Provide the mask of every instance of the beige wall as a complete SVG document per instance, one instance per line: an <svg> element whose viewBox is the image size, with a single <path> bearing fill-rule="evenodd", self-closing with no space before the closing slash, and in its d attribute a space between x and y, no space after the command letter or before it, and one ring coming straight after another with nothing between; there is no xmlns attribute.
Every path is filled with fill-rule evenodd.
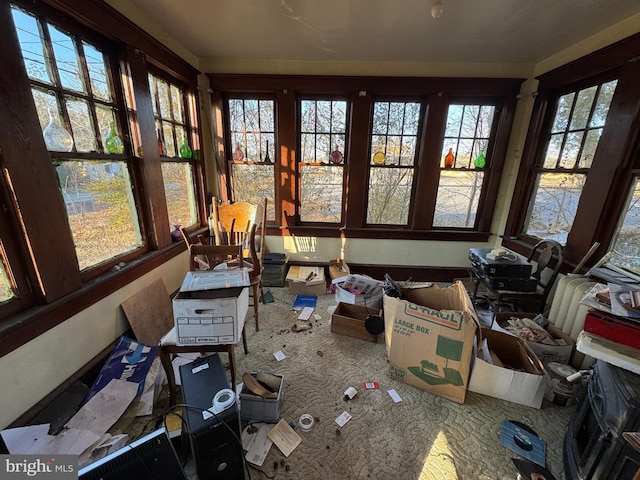
<svg viewBox="0 0 640 480"><path fill-rule="evenodd" d="M180 287L188 267L188 258L186 252L175 258L52 329L37 338L0 359L0 403L3 407L0 411L0 429L8 425L80 369L128 329L129 325L120 307L121 303L158 278L162 278L169 292L173 292Z"/></svg>
<svg viewBox="0 0 640 480"><path fill-rule="evenodd" d="M111 0L109 2L194 65L203 71L218 72L224 71L249 73L258 70L268 73L294 73L407 75L474 76L514 76L528 79L523 85L507 156L502 185L492 227L493 234L489 242L474 245L463 242L415 241L396 241L392 243L383 240L268 237L268 248L272 251L287 252L292 260L321 261L341 257L352 263L375 263L401 265L468 266L467 254L470 247L496 246L504 227L524 142L533 101L531 94L535 89L534 76L639 31L640 16L634 17L599 34L536 65L387 64L381 65L360 63L248 62L221 63L213 61L200 61L150 20L143 17L129 1ZM129 328L118 305L157 278L163 278L169 291L179 288L187 268L186 252L153 271L8 355L0 358L0 404L4 407L0 413L0 428L4 428L68 378Z"/></svg>

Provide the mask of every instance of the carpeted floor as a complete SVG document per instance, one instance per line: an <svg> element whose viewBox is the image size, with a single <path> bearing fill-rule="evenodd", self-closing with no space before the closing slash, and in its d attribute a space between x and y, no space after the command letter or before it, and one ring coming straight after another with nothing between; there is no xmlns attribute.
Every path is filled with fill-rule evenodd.
<svg viewBox="0 0 640 480"><path fill-rule="evenodd" d="M309 432L298 431L303 441L287 458L273 445L260 471L250 468L250 480L264 479L327 480L335 479L410 480L513 480L519 475L511 459L518 456L500 444L499 436L503 420L515 420L530 426L547 443L546 466L558 480L563 478L562 443L567 423L575 407L561 407L545 401L542 409L535 409L469 392L463 406L389 378L384 340L377 344L331 333L329 308L337 303L332 295L319 296L315 314L311 318L312 328L301 332L291 331L298 315L290 309L294 298L285 288L269 288L275 302L260 306L260 331L256 332L252 309L247 318L248 356L240 344L236 348L238 382L244 372L265 371L284 375L284 400L280 414L288 421L296 423L302 414L308 413L318 420ZM353 418L340 429L334 420L346 410ZM347 403L343 398L345 390L351 386L358 390L358 395ZM379 383L378 390L363 390L363 381ZM395 403L387 391L394 388L403 401ZM143 417L135 423L149 430L151 422ZM191 460L186 468L191 478L197 479ZM274 356L278 350L287 357L279 362ZM165 404L166 398L157 404L160 411ZM221 354L223 364L227 364L226 355Z"/></svg>

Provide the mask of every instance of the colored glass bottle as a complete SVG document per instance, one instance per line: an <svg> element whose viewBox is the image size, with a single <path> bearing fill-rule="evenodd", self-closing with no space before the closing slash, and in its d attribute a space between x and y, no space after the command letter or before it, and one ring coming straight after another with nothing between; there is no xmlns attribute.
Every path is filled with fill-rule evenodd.
<svg viewBox="0 0 640 480"><path fill-rule="evenodd" d="M455 158L452 152L452 148L448 148L450 149L445 157L444 162L445 168L453 168L455 163Z"/></svg>
<svg viewBox="0 0 640 480"><path fill-rule="evenodd" d="M51 109L48 110L49 116L49 122L43 130L43 135L46 146L49 151L70 152L73 148L73 138L69 132L62 126L57 116L52 114Z"/></svg>
<svg viewBox="0 0 640 480"><path fill-rule="evenodd" d="M479 154L475 160L474 162L474 166L479 169L480 169L484 168L486 164L486 160L483 149L481 149Z"/></svg>
<svg viewBox="0 0 640 480"><path fill-rule="evenodd" d="M179 224L175 224L174 226L174 230L171 231L171 236L173 241L176 242L180 241L183 239L181 229L180 231L181 225Z"/></svg>
<svg viewBox="0 0 640 480"><path fill-rule="evenodd" d="M166 156L167 152L166 151L166 146L164 141L162 137L160 129L157 129L157 136L158 152L160 156Z"/></svg>
<svg viewBox="0 0 640 480"><path fill-rule="evenodd" d="M343 163L344 158L342 153L339 149L339 145L335 145L335 150L331 153L330 158L331 162L334 164L339 164Z"/></svg>
<svg viewBox="0 0 640 480"><path fill-rule="evenodd" d="M188 144L186 136L185 136L183 140L183 142L179 148L179 154L181 158L190 159L192 156L192 151Z"/></svg>
<svg viewBox="0 0 640 480"><path fill-rule="evenodd" d="M271 163L271 160L269 154L269 141L267 141L266 144L266 151L264 159L264 163Z"/></svg>
<svg viewBox="0 0 640 480"><path fill-rule="evenodd" d="M109 130L105 138L105 148L108 153L113 154L122 154L124 151L124 145L122 141L116 131L115 124L112 120L109 126Z"/></svg>
<svg viewBox="0 0 640 480"><path fill-rule="evenodd" d="M233 159L236 161L242 161L244 158L244 154L242 150L239 141L237 144L236 142L236 147L233 154Z"/></svg>

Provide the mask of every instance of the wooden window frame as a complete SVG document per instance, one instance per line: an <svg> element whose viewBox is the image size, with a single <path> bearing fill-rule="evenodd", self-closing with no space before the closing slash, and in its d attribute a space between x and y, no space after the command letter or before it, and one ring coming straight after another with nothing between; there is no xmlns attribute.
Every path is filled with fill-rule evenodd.
<svg viewBox="0 0 640 480"><path fill-rule="evenodd" d="M146 250L119 259L125 266L112 269L107 265L85 276L79 271L64 205L61 199L51 153L45 146L17 36L12 31L0 46L3 67L0 71L0 89L13 93L0 99L0 137L3 178L0 183L3 204L7 207L0 219L2 245L10 264L11 272L20 288L19 302L7 302L0 306L0 356L5 355L168 261L185 250L184 242L173 243L165 222L153 220L167 217L156 137L147 76L150 65L163 69L187 84L195 97L198 71L166 48L102 0L44 0L35 3L27 0L17 0L0 5L0 23L13 26L10 4L14 4L27 11L42 14L53 23L73 32L90 43L105 42L117 53L118 74L129 80L123 82L124 93L135 101L127 105L130 114L122 113L122 134L128 131L137 137L145 157L136 156L139 150L127 157L132 167L132 178ZM205 229L204 172L200 160L197 175L200 181L198 201L202 204L200 226Z"/></svg>
<svg viewBox="0 0 640 480"><path fill-rule="evenodd" d="M637 87L637 80L640 76L640 64L637 60L637 53L640 48L640 34L623 40L538 77L539 83L515 190L502 244L515 251L526 255L538 239L522 234L532 193L536 169L555 108L555 100L565 93L616 78L618 82L601 137L581 195L575 219L564 250L564 271L570 271L577 265L596 242L600 244L591 256L586 265L591 265L606 253L622 212L627 195L619 192L628 192L633 176L640 168L640 157L637 153L640 131L637 124L640 119L640 98Z"/></svg>
<svg viewBox="0 0 640 480"><path fill-rule="evenodd" d="M208 74L212 91L213 109L224 113L224 98L229 95L250 94L272 95L276 99L278 150L275 172L276 196L276 225L269 228L269 235L285 235L292 234L335 238L345 235L354 238L388 238L463 241L488 241L490 230L516 106L522 79L481 79L390 77L336 77L312 76ZM487 174L482 210L478 212L476 229L431 228L447 109L449 98L477 99L482 102L498 102L502 108L496 112L498 126L496 130L491 169ZM298 181L297 171L298 131L296 107L298 98L312 96L350 98L349 138L344 150L349 152L348 156L345 188L349 195L341 224L305 224L299 221L296 185ZM408 99L413 102L419 97L425 106L426 115L419 139L420 151L416 160L413 202L422 208L414 208L408 227L366 225L366 213L372 107L374 98ZM231 174L228 167L219 172L223 178ZM219 143L229 146L228 138L220 138ZM226 188L223 194L232 199L232 191ZM223 127L218 134L222 137L226 135Z"/></svg>

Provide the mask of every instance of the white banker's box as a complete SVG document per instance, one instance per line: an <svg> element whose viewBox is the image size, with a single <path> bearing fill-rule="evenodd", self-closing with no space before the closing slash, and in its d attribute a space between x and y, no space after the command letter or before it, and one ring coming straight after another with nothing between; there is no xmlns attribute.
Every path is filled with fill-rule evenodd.
<svg viewBox="0 0 640 480"><path fill-rule="evenodd" d="M179 293L173 298L173 307L176 330L176 345L189 345L235 344L240 341L243 328L248 309L248 287L250 283L247 268L217 271L213 270L188 272Z"/></svg>

